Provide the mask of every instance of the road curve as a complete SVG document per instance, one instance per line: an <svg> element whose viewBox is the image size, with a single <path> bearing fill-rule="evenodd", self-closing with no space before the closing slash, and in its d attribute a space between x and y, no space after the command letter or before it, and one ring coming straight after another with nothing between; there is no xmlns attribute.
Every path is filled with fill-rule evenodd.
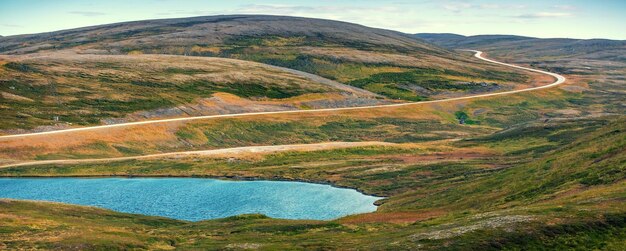
<svg viewBox="0 0 626 251"><path fill-rule="evenodd" d="M176 152L124 157L107 158L89 159L67 159L49 160L22 162L1 165L0 169L4 168L51 164L78 164L85 163L108 162L131 160L172 157L201 156L216 156L234 154L257 153L271 153L289 151L314 151L357 147L370 146L391 146L396 145L395 143L372 141L364 142L328 142L308 144L279 145L261 146L253 146L230 148L207 150Z"/></svg>
<svg viewBox="0 0 626 251"><path fill-rule="evenodd" d="M231 114L213 115L189 117L166 119L132 122L116 124L76 128L32 133L8 135L0 136L0 140L5 139L43 135L103 129L108 128L132 126L170 122L187 121L218 118L242 117L247 116L297 113L309 113L335 111L355 110L406 106L423 104L438 103L460 100L464 100L495 96L506 95L543 89L553 87L561 84L565 82L566 78L558 74L540 70L510 64L488 59L482 56L483 52L474 50L463 50L474 52L474 56L479 59L492 63L510 67L539 73L551 76L555 78L555 82L545 86L535 87L525 89L468 96L428 101L411 102L395 104L380 105L356 107L332 108L305 110L275 111L271 112L259 112Z"/></svg>

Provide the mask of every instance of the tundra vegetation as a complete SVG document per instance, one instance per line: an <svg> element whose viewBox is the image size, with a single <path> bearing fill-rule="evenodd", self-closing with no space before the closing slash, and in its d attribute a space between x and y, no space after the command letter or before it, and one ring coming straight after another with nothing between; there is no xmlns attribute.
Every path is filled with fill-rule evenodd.
<svg viewBox="0 0 626 251"><path fill-rule="evenodd" d="M154 124L16 138L0 139L0 165L42 160L111 158L170 152L303 143L379 141L389 144L318 150L183 156L58 164L36 164L0 167L0 176L160 176L244 178L310 181L338 185L385 197L376 212L349 216L330 221L288 220L274 219L261 215L245 215L195 222L120 213L96 208L34 201L0 200L0 247L8 249L280 249L367 249L486 250L583 249L621 250L626 244L626 120L623 99L626 65L610 58L594 61L594 70L585 69L588 54L519 58L503 53L508 47L481 47L494 59L551 69L561 64L576 71L564 71L569 82L559 87L517 94L431 104L344 111L263 115ZM287 26L285 22L302 22L308 19L273 17L235 16L134 22L110 27L87 28L29 38L0 38L0 48L5 55L0 75L4 79L39 79L45 88L25 83L14 90L2 84L2 130L27 129L55 123L10 115L17 108L34 118L40 107L53 107L57 97L65 103L88 102L75 106L99 120L132 116L139 111L191 104L215 94L226 104L289 105L301 110L304 101L347 98L331 86L259 64L222 58L241 59L299 69L385 96L371 100L423 100L479 92L523 88L553 81L538 75L477 62L468 55L446 50L397 33L317 19L302 25ZM195 31L201 27L232 34L246 34L200 45L191 37L178 39L183 45L170 44L166 38L155 42L153 36ZM99 95L123 95L128 92L123 100L144 99L172 103L155 105L149 101L132 104L88 104ZM251 36L248 30L263 31L270 22L281 32ZM62 60L58 50L81 51ZM90 31L103 36L84 40L82 36ZM242 67L255 74L229 74ZM143 55L114 55L162 53L185 56ZM44 60L28 59L44 54L54 55ZM193 85L188 83L210 80L212 84ZM237 20L240 26L218 26ZM21 39L30 39L29 46L18 45ZM124 74L100 75L110 70ZM347 31L352 36L337 34L337 30ZM219 56L223 59L207 59L200 56ZM151 68L139 65L149 59ZM58 36L55 44L47 36ZM102 123L87 120L84 125ZM84 57L80 64L73 59Z"/></svg>
<svg viewBox="0 0 626 251"><path fill-rule="evenodd" d="M3 37L0 43L0 88L1 118L7 122L1 125L0 130L10 133L17 131L88 125L165 117L258 111L368 105L401 101L418 101L525 87L536 83L524 72L481 62L467 54L444 50L401 33L334 21L266 16L230 16L146 21L71 30L43 35ZM303 71L380 94L378 101L363 93L351 93L320 83L319 79L310 79L251 61ZM220 93L235 95L243 100L222 100ZM46 112L38 111L32 107L45 107ZM241 59L246 61L227 60L219 58ZM236 109L226 107L235 102Z"/></svg>

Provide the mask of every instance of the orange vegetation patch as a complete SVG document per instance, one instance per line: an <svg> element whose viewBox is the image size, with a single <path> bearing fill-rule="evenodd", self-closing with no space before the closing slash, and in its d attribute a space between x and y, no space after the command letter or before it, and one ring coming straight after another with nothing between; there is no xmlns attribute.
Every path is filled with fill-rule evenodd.
<svg viewBox="0 0 626 251"><path fill-rule="evenodd" d="M235 105L248 105L252 106L261 104L262 105L273 105L290 104L299 105L303 102L311 101L326 100L341 100L346 98L338 93L309 93L301 95L288 98L280 99L270 99L268 98L256 100L252 100L240 97L229 93L218 92L212 95L214 98L219 98L222 102Z"/></svg>
<svg viewBox="0 0 626 251"><path fill-rule="evenodd" d="M429 219L442 215L446 212L442 211L429 211L427 212L378 212L362 214L357 215L349 216L339 219L339 222L345 224L370 223L385 223L406 224Z"/></svg>
<svg viewBox="0 0 626 251"><path fill-rule="evenodd" d="M221 92L216 92L218 93L214 93L212 96L220 99L224 101L229 103L240 104L247 104L251 101L246 99L245 99L233 94Z"/></svg>
<svg viewBox="0 0 626 251"><path fill-rule="evenodd" d="M476 159L495 156L496 154L495 152L487 149L455 149L450 151L438 152L416 155L396 155L380 156L376 158L383 159L394 159L399 160L406 164L420 164L436 162L443 161L456 161Z"/></svg>
<svg viewBox="0 0 626 251"><path fill-rule="evenodd" d="M569 92L581 93L585 91L589 90L590 86L589 87L589 82L600 80L602 80L603 79L598 79L598 76L591 77L587 76L575 75L568 75L564 77L568 78L565 84L560 86L560 88Z"/></svg>
<svg viewBox="0 0 626 251"><path fill-rule="evenodd" d="M545 74L533 72L527 72L527 75L530 77L529 82L527 85L516 85L516 90L529 88L530 87L534 87L543 86L551 84L555 82L555 78L551 76Z"/></svg>
<svg viewBox="0 0 626 251"><path fill-rule="evenodd" d="M157 145L160 143L176 143L175 129L181 124L178 122L166 123L106 128L83 131L65 132L48 135L37 135L20 138L12 138L0 140L0 158L19 159L29 159L38 154L65 152L71 149L73 153L86 153L91 152L87 149L83 149L86 145L99 143L101 144L124 143L131 142L135 144L144 144Z"/></svg>
<svg viewBox="0 0 626 251"><path fill-rule="evenodd" d="M399 160L406 164L410 164L429 163L435 161L454 161L458 160L476 158L476 156L455 156L454 153L433 153L435 154L421 155L415 155L393 156L382 156L379 158L390 158L394 159Z"/></svg>
<svg viewBox="0 0 626 251"><path fill-rule="evenodd" d="M308 93L288 98L277 99L273 99L263 100L263 103L277 104L286 103L300 104L302 102L322 100L341 100L346 98L339 93L328 92L330 93Z"/></svg>
<svg viewBox="0 0 626 251"><path fill-rule="evenodd" d="M220 53L221 49L218 47L205 47L197 46L198 45L194 46L191 49L192 52L206 52L213 53L215 54Z"/></svg>

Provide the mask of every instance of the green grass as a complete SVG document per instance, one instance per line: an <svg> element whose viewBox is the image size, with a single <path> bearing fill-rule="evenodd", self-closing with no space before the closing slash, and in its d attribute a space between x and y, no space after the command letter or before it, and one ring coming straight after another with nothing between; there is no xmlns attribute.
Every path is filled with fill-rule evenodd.
<svg viewBox="0 0 626 251"><path fill-rule="evenodd" d="M408 84L420 86L429 90L468 91L489 91L479 83L459 84L450 77L461 77L478 81L497 82L524 82L529 79L522 74L503 71L485 70L478 67L460 68L460 71L445 69L423 68L399 64L392 61L370 62L364 62L312 53L302 54L302 48L318 47L327 48L349 48L371 53L383 53L403 55L415 55L420 56L423 52L419 49L410 49L391 46L370 45L362 43L354 43L329 37L309 36L240 36L231 38L218 45L196 45L190 48L171 47L149 48L127 48L126 51L138 50L151 54L159 53L174 54L184 53L189 55L234 58L259 62L298 70L319 75L324 77L367 89L393 99L401 99L409 101L418 101L426 98L419 94L405 88L400 88L397 84ZM202 48L210 48L218 49L208 51L194 50L193 47ZM383 89L380 84L387 85ZM400 69L404 72L396 72Z"/></svg>
<svg viewBox="0 0 626 251"><path fill-rule="evenodd" d="M449 138L455 136L450 134L435 134L423 135L423 132L436 130L443 131L464 131L470 133L481 133L490 129L476 127L463 127L456 124L424 120L418 120L388 117L369 119L355 119L343 117L336 117L318 126L317 119L306 119L284 122L260 121L223 120L219 125L193 124L179 130L188 132L193 131L199 131L203 132L207 145L218 147L265 144L279 144L310 143L328 141L384 141L396 143L413 142L419 142ZM219 130L214 130L214 126L219 126Z"/></svg>
<svg viewBox="0 0 626 251"><path fill-rule="evenodd" d="M217 64L224 69L211 72L197 65L196 59L191 59L188 68L173 67L172 59L166 58L154 61L155 69L151 67L144 68L135 66L124 60L133 60L124 58L104 62L88 60L81 64L54 58L37 62L9 62L0 67L4 76L0 81L0 91L20 96L16 99L0 98L0 130L13 129L29 129L43 125L52 125L58 123L71 123L77 125L89 125L100 124L102 120L110 118L120 118L134 112L167 108L193 103L203 98L208 98L219 91L251 99L284 99L311 93L333 92L333 90L322 84L294 78L286 73L269 72L252 64L240 66L220 61L208 65ZM241 71L254 77L248 80L219 80L221 77L211 77L213 73L218 75L229 71L235 72ZM255 76L258 74L272 74L272 78ZM55 116L59 116L59 122L53 120Z"/></svg>
<svg viewBox="0 0 626 251"><path fill-rule="evenodd" d="M365 89L392 99L398 99L417 102L418 101L422 101L428 99L422 95L406 89L400 88L392 84L368 84L362 87Z"/></svg>
<svg viewBox="0 0 626 251"><path fill-rule="evenodd" d="M10 62L5 64L2 66L8 69L23 72L37 72L38 70L34 67L31 66L27 64L15 62Z"/></svg>
<svg viewBox="0 0 626 251"><path fill-rule="evenodd" d="M624 238L626 238L626 215L622 214L607 214L598 219L587 219L575 222L559 224L548 226L537 224L532 224L521 231L510 232L499 229L487 229L475 231L460 237L453 246L446 246L445 242L440 240L436 241L421 241L426 245L433 247L434 250L469 250L467 249L480 250L619 250L623 248L624 242Z"/></svg>
<svg viewBox="0 0 626 251"><path fill-rule="evenodd" d="M89 175L147 175L209 177L217 176L294 179L329 183L357 188L365 192L388 196L376 214L443 212L439 216L406 224L380 223L346 223L341 220L328 222L276 220L259 215L248 215L191 223L152 217L123 214L98 209L42 203L0 201L4 217L0 217L0 238L8 248L67 248L81 242L91 249L156 249L173 246L183 249L224 249L235 244L266 249L338 249L350 246L368 249L424 249L431 250L502 249L521 250L551 248L557 249L580 248L617 250L622 247L625 233L624 197L626 135L623 116L590 119L565 120L549 123L531 123L495 134L457 142L437 148L375 146L307 152L283 152L250 159L213 158L128 161L74 165L48 165L0 169L0 174L9 176L32 175L56 176ZM433 162L404 163L397 157L427 155L445 151L454 152L463 148L474 149L493 148L496 154L472 159L444 159ZM559 143L537 155L523 148L532 149L547 142ZM331 132L352 128L351 124L332 123L324 126ZM362 128L371 128L381 121L354 121ZM280 123L264 128L269 130L290 128ZM87 229L103 233L96 236L84 233ZM37 241L15 237L36 235ZM413 122L388 120L396 125ZM19 215L29 222L11 220ZM94 148L108 146L97 143Z"/></svg>
<svg viewBox="0 0 626 251"><path fill-rule="evenodd" d="M38 234L37 241L19 240L4 242L10 248L25 247L66 248L77 243L90 243L90 248L120 249L124 248L155 249L159 246L173 246L184 249L225 248L236 244L256 246L266 249L330 249L345 248L348 243L354 247L373 249L444 249L448 250L485 249L505 249L520 250L548 248L561 249L573 247L615 249L622 246L625 230L624 201L624 149L626 149L624 119L619 117L563 121L544 124L528 124L493 135L453 143L448 151L465 148L491 148L501 153L476 159L440 160L435 163L405 163L396 157L439 153L442 148L402 148L378 146L306 152L289 152L270 154L260 158L230 160L226 158L126 161L103 164L51 165L1 169L0 174L13 176L26 175L145 175L212 176L298 179L354 187L366 192L388 196L378 212L393 215L400 212L442 212L440 216L407 224L377 223L345 223L341 220L328 222L277 220L258 215L239 216L195 223L188 223L158 218L115 213L97 209L32 202L0 202L4 215L28 215L31 228L24 228L25 223L6 216L1 217L0 239L12 239L16 236ZM558 146L540 152L520 150L541 145L547 142L558 142ZM335 131L343 129L342 124L330 124L327 129ZM60 232L75 233L70 237L53 238ZM95 236L87 233L84 229L106 233ZM366 128L376 125L360 123ZM523 220L506 222L507 218ZM412 122L390 121L396 124ZM105 147L97 144L92 147Z"/></svg>

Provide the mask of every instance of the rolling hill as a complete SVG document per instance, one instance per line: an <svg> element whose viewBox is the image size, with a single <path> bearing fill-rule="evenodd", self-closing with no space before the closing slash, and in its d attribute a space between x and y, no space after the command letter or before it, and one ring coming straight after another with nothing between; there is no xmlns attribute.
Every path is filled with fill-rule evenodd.
<svg viewBox="0 0 626 251"><path fill-rule="evenodd" d="M531 57L535 59L555 59L572 58L584 60L602 60L622 62L626 61L626 41L602 39L594 39L540 38L506 35L489 35L465 36L454 34L444 34L423 33L414 35L416 37L440 46L451 49L458 48L471 48L487 50L497 55L514 57L519 56Z"/></svg>
<svg viewBox="0 0 626 251"><path fill-rule="evenodd" d="M127 121L165 117L176 117L254 111L294 110L324 96L327 100L335 99L347 102L376 103L381 101L374 100L374 94L327 80L322 83L320 78L312 78L297 72L291 72L255 62L221 58L189 57L170 55L98 55L52 52L16 57L10 57L8 61L0 62L0 102L5 106L0 113L3 122L0 129L30 128L48 123L56 117L60 122L81 125Z"/></svg>
<svg viewBox="0 0 626 251"><path fill-rule="evenodd" d="M88 125L155 118L257 111L303 109L368 105L406 101L417 101L523 88L535 84L532 74L474 60L469 54L447 50L399 32L371 28L355 24L336 21L295 17L234 15L139 21L96 26L38 34L0 37L0 88L2 92L0 103L4 108L0 113L5 122L0 128L10 133L16 130L49 130L49 126L66 127L73 125ZM215 73L221 70L201 69L199 62L219 65L230 61L216 57L242 60L225 72ZM162 68L131 63L144 59ZM213 105L202 105L211 98L220 103L216 109ZM29 109L33 104L46 107L47 111ZM255 64L249 61L276 66L272 68ZM236 98L213 97L222 93ZM277 73L278 79L267 78ZM224 106L239 107L230 110Z"/></svg>
<svg viewBox="0 0 626 251"><path fill-rule="evenodd" d="M91 54L165 54L227 57L254 61L296 69L326 77L346 83L382 73L394 73L414 71L429 73L433 70L444 82L449 75L466 75L470 77L505 81L510 80L515 81L523 78L506 74L507 70L477 62L467 55L462 55L433 45L399 32L371 28L359 25L336 21L295 17L235 15L140 21L90 27L47 33L6 37L0 40L0 54L18 54L69 49ZM489 70L494 74L487 76L485 70ZM446 68L451 72L442 72Z"/></svg>
<svg viewBox="0 0 626 251"><path fill-rule="evenodd" d="M262 38L276 38L276 43L309 45L341 45L349 47L357 46L361 48L384 49L391 51L406 50L413 51L417 50L434 54L446 54L444 50L423 42L417 41L409 35L393 31L369 28L364 26L336 21L295 17L234 15L232 16L216 16L138 21L89 27L39 34L12 36L4 38L0 43L0 52L7 54L17 54L43 50L78 47L105 50L110 53L120 53L133 50L168 50L189 49L193 46L203 46L237 44L248 44L259 43ZM296 40L280 41L280 38L303 38Z"/></svg>

